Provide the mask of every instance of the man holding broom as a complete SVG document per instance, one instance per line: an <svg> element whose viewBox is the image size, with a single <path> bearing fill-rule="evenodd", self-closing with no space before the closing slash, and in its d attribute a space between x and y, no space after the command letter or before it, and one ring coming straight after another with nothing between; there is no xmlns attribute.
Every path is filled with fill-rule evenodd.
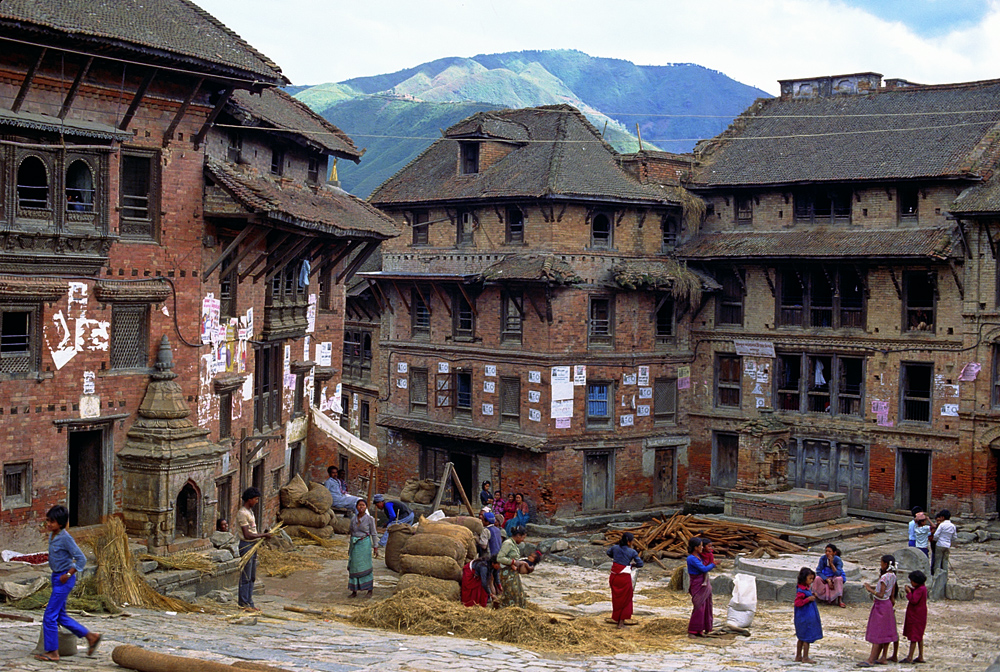
<svg viewBox="0 0 1000 672"><path fill-rule="evenodd" d="M269 533L258 533L254 514L252 510L259 502L261 495L260 491L255 487L249 487L242 494L242 506L237 513L236 518L239 540L239 550L241 557L251 552L255 545L255 540L262 539L269 539L273 536ZM252 611L260 611L253 603L253 594L256 575L257 557L254 553L244 566L240 576L238 594L238 603L240 607Z"/></svg>

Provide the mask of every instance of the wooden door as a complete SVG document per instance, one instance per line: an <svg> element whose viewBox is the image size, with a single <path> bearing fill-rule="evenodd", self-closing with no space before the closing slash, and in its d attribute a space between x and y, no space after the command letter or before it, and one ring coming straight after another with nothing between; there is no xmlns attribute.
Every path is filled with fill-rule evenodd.
<svg viewBox="0 0 1000 672"><path fill-rule="evenodd" d="M676 502L676 480L675 461L676 449L671 448L657 449L655 453L654 469L655 473L654 490L653 502L660 504Z"/></svg>
<svg viewBox="0 0 1000 672"><path fill-rule="evenodd" d="M610 509L613 498L610 491L609 482L610 471L609 466L609 453L601 452L597 453L585 453L584 462L583 509L592 511Z"/></svg>

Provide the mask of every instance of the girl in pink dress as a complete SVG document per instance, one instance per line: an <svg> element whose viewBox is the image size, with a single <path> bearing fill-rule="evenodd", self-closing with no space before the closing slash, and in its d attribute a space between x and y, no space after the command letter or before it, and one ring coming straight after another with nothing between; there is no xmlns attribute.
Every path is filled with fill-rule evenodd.
<svg viewBox="0 0 1000 672"><path fill-rule="evenodd" d="M893 555L888 554L881 557L880 578L874 587L865 581L864 586L867 592L875 597L867 624L866 640L872 644L871 652L868 660L858 663L858 667L868 667L878 664L885 664L890 643L898 643L899 639L894 611L894 602L897 594L896 575L896 563Z"/></svg>

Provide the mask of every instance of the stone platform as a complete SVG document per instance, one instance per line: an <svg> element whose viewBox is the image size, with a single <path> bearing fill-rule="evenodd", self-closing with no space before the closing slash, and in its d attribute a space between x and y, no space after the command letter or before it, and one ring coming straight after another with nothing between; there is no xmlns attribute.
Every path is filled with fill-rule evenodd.
<svg viewBox="0 0 1000 672"><path fill-rule="evenodd" d="M759 493L732 491L725 493L725 507L724 516L731 519L751 521L775 525L785 528L804 528L825 525L831 522L847 522L847 498L845 494L796 488L781 492Z"/></svg>
<svg viewBox="0 0 1000 672"><path fill-rule="evenodd" d="M814 553L806 554L783 555L779 558L749 558L745 556L738 556L735 561L733 573L742 573L773 580L796 581L800 567L809 567L815 569L819 559L819 555ZM844 561L844 570L848 581L860 581L862 576L860 567L854 563Z"/></svg>

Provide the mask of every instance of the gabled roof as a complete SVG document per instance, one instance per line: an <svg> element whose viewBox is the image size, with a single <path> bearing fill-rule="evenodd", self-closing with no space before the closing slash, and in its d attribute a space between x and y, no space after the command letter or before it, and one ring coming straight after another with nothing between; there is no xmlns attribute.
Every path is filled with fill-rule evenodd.
<svg viewBox="0 0 1000 672"><path fill-rule="evenodd" d="M754 186L837 181L974 178L984 165L995 160L997 131L1000 127L1000 79L973 83L927 86L881 87L871 93L798 99L790 97L758 100L719 137L699 144L695 151L701 161L690 187Z"/></svg>
<svg viewBox="0 0 1000 672"><path fill-rule="evenodd" d="M453 126L423 153L374 191L369 200L380 206L387 206L450 201L521 198L579 198L609 201L640 202L648 204L681 204L680 188L640 183L621 167L619 155L577 109L566 104L522 109L481 112ZM457 138L492 139L513 146L509 152L477 174L463 175L458 172L459 148Z"/></svg>
<svg viewBox="0 0 1000 672"><path fill-rule="evenodd" d="M280 184L270 179L256 174L250 169L235 166L206 156L206 172L210 178L228 192L232 198L250 211L304 228L342 237L385 239L399 235L400 229L394 221L362 200L338 189L325 187L314 189L295 184Z"/></svg>
<svg viewBox="0 0 1000 672"><path fill-rule="evenodd" d="M899 228L880 230L806 229L783 231L705 233L677 249L677 257L692 260L813 259L869 259L892 258L930 259L943 260L957 255L958 238L954 225L937 228Z"/></svg>
<svg viewBox="0 0 1000 672"><path fill-rule="evenodd" d="M238 90L234 92L230 100L230 108L234 115L243 117L253 125L263 124L281 131L281 135L299 138L321 150L359 163L363 152L356 147L348 135L300 102L280 89L270 88L264 90L259 94L252 94L248 91Z"/></svg>
<svg viewBox="0 0 1000 672"><path fill-rule="evenodd" d="M169 54L203 67L207 64L218 66L232 76L247 76L265 83L288 84L279 67L207 12L188 0L1 0L0 5L0 25L34 29L39 27L66 34L68 38L92 38L122 49L162 55Z"/></svg>

